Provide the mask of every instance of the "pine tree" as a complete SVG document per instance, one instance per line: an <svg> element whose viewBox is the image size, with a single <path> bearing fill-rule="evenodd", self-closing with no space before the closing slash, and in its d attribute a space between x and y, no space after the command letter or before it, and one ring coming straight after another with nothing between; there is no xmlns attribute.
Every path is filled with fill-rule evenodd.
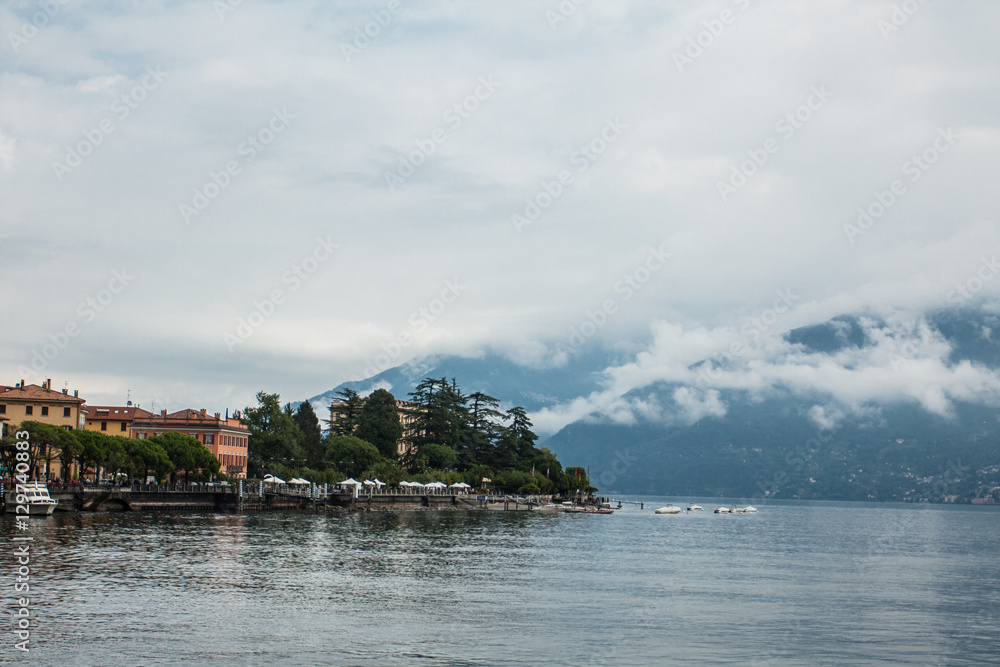
<svg viewBox="0 0 1000 667"><path fill-rule="evenodd" d="M364 403L359 415L358 424L355 435L359 438L375 445L383 457L395 460L397 456L397 447L402 434L396 399L391 393L384 389L378 389L370 395Z"/></svg>
<svg viewBox="0 0 1000 667"><path fill-rule="evenodd" d="M324 452L321 427L317 415L308 400L299 405L293 417L295 422L302 434L302 447L305 454L307 466L314 469L320 468L323 460Z"/></svg>

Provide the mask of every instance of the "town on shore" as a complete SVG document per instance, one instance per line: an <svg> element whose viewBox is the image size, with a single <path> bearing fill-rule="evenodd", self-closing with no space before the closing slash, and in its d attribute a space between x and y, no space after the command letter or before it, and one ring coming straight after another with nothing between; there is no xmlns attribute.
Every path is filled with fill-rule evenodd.
<svg viewBox="0 0 1000 667"><path fill-rule="evenodd" d="M16 471L27 478L64 485L206 483L231 484L258 482L321 485L358 484L363 492L369 483L376 489L477 489L486 492L550 496L589 495L596 491L584 467L564 467L549 449L535 446L537 436L523 407L501 408L501 399L479 392L464 394L455 380L426 378L402 401L383 388L364 396L345 388L328 407L329 418L321 421L310 402L282 405L280 396L262 391L256 395L257 404L221 413L200 409L151 412L127 400L124 405L89 405L77 390L54 390L50 379L39 385L19 381L13 386L0 386L0 475L9 486Z"/></svg>

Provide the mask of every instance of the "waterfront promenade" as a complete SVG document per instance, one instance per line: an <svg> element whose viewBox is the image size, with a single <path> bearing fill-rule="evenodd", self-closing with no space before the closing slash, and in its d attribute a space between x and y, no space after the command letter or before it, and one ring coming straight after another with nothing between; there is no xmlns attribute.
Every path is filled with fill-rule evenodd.
<svg viewBox="0 0 1000 667"><path fill-rule="evenodd" d="M102 485L49 485L50 495L59 502L57 511L156 511L191 510L236 512L241 511L297 510L314 511L341 510L390 510L447 509L526 511L551 500L550 496L521 497L508 495L480 494L442 490L421 493L403 489L387 488L364 490L356 494L351 487L325 486L300 487L247 484L242 489L234 485L225 486L205 483L149 484L136 483L130 486Z"/></svg>

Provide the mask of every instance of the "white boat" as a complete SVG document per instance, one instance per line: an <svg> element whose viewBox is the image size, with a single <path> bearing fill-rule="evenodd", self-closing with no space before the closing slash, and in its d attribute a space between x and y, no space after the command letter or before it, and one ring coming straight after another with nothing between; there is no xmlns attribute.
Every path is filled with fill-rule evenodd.
<svg viewBox="0 0 1000 667"><path fill-rule="evenodd" d="M746 513L755 513L758 511L756 507L752 506L748 506L742 509Z"/></svg>
<svg viewBox="0 0 1000 667"><path fill-rule="evenodd" d="M703 511L704 508L700 505L692 504L687 507L687 511Z"/></svg>
<svg viewBox="0 0 1000 667"><path fill-rule="evenodd" d="M726 514L730 513L730 509L726 507L720 507L716 509L715 508L714 513L719 514Z"/></svg>
<svg viewBox="0 0 1000 667"><path fill-rule="evenodd" d="M52 515L59 501L51 498L47 486L41 482L30 482L25 484L17 484L7 495L5 501L5 511L25 516L24 511L17 511L18 506L26 506L28 515ZM18 495L24 495L23 502L18 503Z"/></svg>
<svg viewBox="0 0 1000 667"><path fill-rule="evenodd" d="M659 514L679 514L682 510L680 508L672 505L661 507L654 510L654 513Z"/></svg>

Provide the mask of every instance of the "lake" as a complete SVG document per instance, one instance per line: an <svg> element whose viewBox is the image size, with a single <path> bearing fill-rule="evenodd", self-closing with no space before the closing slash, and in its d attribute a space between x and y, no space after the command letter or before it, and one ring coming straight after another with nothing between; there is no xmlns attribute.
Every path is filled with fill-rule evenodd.
<svg viewBox="0 0 1000 667"><path fill-rule="evenodd" d="M14 609L14 537L31 536L31 602L35 618L27 663L60 665L267 664L312 665L899 665L977 665L1000 662L1000 509L995 507L770 501L755 514L715 515L710 511L727 500L647 498L644 510L630 504L610 515L435 511L350 513L176 514L70 513L31 519L29 532L15 532L11 514L1 521L7 550L2 564L8 609ZM651 510L670 501L682 506L697 500L706 512L656 516ZM5 632L4 657L19 658L12 633Z"/></svg>

